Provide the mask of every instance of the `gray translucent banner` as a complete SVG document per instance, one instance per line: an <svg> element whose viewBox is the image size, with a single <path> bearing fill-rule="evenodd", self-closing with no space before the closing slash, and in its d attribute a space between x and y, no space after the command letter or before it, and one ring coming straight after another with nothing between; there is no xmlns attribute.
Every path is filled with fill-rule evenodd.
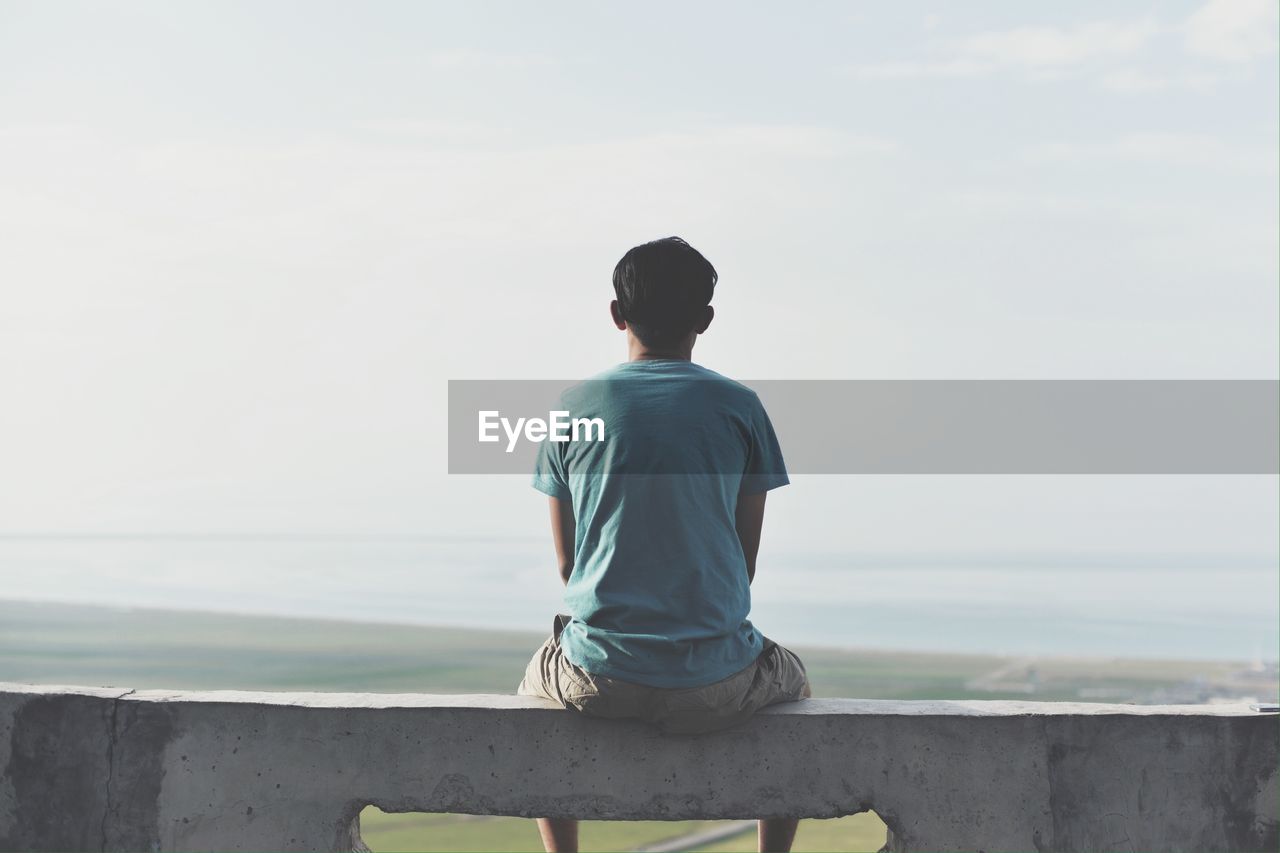
<svg viewBox="0 0 1280 853"><path fill-rule="evenodd" d="M789 472L799 474L1280 474L1280 382L1263 380L766 380L745 383L756 391L773 421ZM451 474L531 474L539 444L522 431L513 441L508 430L522 418L556 422L558 436L572 432L563 415L553 417L562 390L582 382L541 380L450 380L448 384L448 469ZM492 441L480 442L481 412L500 413L486 416ZM581 424L580 440L590 440L590 424ZM605 423L606 440L615 440Z"/></svg>

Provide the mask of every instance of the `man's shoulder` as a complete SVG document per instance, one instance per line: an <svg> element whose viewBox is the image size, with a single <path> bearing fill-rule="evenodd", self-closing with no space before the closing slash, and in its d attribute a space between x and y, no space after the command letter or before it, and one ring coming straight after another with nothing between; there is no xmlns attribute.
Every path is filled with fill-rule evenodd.
<svg viewBox="0 0 1280 853"><path fill-rule="evenodd" d="M754 398L757 396L755 391L745 384L704 366L693 363L692 367L700 374L700 378L710 382L716 383L717 387L723 387L730 391L746 397Z"/></svg>
<svg viewBox="0 0 1280 853"><path fill-rule="evenodd" d="M628 362L604 370L567 388L561 398L566 404L579 406L633 396L627 391L635 390L643 397L654 393L660 389L680 395L692 395L708 401L715 400L744 408L753 408L760 405L756 392L748 386L709 368L692 362L664 363L655 370L652 364L644 365Z"/></svg>
<svg viewBox="0 0 1280 853"><path fill-rule="evenodd" d="M743 383L708 368L694 364L692 376L697 380L695 387L698 394L708 400L737 411L744 416L749 416L754 411L763 407L755 390Z"/></svg>

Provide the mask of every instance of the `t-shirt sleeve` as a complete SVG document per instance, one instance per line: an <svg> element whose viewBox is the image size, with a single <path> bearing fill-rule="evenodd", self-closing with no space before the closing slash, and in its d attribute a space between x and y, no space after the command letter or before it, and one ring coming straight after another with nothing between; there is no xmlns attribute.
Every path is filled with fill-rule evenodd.
<svg viewBox="0 0 1280 853"><path fill-rule="evenodd" d="M755 494L768 491L788 484L789 480L780 447L772 423L758 397L754 402L749 428L749 442L747 463L739 489L740 494Z"/></svg>
<svg viewBox="0 0 1280 853"><path fill-rule="evenodd" d="M566 499L570 497L570 492L563 454L564 442L553 442L548 440L539 443L532 483L533 487L546 495L559 499Z"/></svg>

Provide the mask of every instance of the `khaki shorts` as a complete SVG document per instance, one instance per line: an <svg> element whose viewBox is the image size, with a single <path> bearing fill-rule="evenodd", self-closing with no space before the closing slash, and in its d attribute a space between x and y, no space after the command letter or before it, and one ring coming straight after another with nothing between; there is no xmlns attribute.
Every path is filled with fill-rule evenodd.
<svg viewBox="0 0 1280 853"><path fill-rule="evenodd" d="M748 720L757 710L772 704L811 697L811 691L803 663L794 653L766 638L761 655L745 669L709 685L687 688L658 688L591 673L566 659L557 640L565 617L558 617L553 635L545 641L532 658L516 693L544 698L591 716L614 719L639 718L655 724L665 732L683 734L709 732L730 727Z"/></svg>

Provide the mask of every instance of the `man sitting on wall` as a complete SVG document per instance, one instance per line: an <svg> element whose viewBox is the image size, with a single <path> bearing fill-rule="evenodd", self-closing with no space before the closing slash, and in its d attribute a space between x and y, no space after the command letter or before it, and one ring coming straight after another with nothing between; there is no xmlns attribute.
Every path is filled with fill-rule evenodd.
<svg viewBox="0 0 1280 853"><path fill-rule="evenodd" d="M693 345L711 323L716 270L699 252L676 236L639 245L626 253L613 272L612 322L626 333L629 360L566 392L561 405L575 417L599 418L605 426L605 441L541 443L533 485L549 496L552 533L569 616L557 617L552 636L536 651L518 690L597 717L645 719L672 733L708 732L742 723L761 707L811 695L804 667L796 655L761 635L748 619L767 491L789 483L772 424L754 391L691 361ZM577 851L577 821L543 818L538 824L547 851ZM760 850L789 851L798 824L795 819L760 820Z"/></svg>

